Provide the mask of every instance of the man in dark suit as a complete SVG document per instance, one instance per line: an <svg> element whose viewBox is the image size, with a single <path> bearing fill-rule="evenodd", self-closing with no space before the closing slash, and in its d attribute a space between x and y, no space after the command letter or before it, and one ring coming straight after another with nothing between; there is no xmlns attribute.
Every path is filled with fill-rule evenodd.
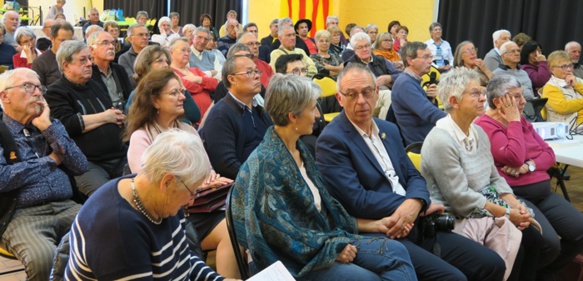
<svg viewBox="0 0 583 281"><path fill-rule="evenodd" d="M443 212L443 206L431 203L425 181L410 160L405 152L396 126L380 119L373 118L373 112L378 96L379 87L375 83L374 76L367 67L360 64L349 64L338 76L338 89L337 98L344 109L340 115L327 125L317 141L316 152L317 163L325 183L331 194L339 200L350 214L358 218L371 219L390 217L392 224L388 232L382 234L398 240L405 245L409 252L419 280L501 280L505 270L504 262L496 253L473 241L451 232L439 232L433 237L423 234L424 216L438 212Z"/></svg>

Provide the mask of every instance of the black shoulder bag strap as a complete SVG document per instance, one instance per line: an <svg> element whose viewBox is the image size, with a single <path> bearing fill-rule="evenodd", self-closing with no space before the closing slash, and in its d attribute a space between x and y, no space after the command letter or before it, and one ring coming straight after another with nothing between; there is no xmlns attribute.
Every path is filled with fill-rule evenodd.
<svg viewBox="0 0 583 281"><path fill-rule="evenodd" d="M15 141L6 124L2 120L2 115L0 112L0 144L3 149L3 156L9 165L22 161ZM15 209L17 201L16 200L19 193L19 189L3 193L0 197L0 237L2 236L8 225L11 219Z"/></svg>

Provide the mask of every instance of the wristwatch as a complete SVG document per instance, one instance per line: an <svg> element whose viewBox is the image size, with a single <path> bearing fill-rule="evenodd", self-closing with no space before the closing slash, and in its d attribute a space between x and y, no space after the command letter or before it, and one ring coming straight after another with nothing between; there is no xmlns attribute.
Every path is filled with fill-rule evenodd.
<svg viewBox="0 0 583 281"><path fill-rule="evenodd" d="M530 172L534 172L536 168L535 163L534 165L534 161L530 160L528 160L525 162L528 166L528 168Z"/></svg>

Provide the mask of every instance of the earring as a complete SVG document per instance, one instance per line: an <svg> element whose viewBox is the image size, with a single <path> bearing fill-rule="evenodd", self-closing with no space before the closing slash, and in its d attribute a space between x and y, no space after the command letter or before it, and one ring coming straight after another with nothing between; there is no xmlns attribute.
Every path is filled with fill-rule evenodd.
<svg viewBox="0 0 583 281"><path fill-rule="evenodd" d="M298 129L299 128L295 127L295 131L298 131Z"/></svg>

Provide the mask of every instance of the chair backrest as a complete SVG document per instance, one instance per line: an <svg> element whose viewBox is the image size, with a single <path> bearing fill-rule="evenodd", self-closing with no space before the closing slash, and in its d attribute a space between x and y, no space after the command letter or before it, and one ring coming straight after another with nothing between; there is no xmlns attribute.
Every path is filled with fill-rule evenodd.
<svg viewBox="0 0 583 281"><path fill-rule="evenodd" d="M408 156L418 171L420 171L421 156L420 151L423 143L421 142L416 142L409 145L405 148L405 150Z"/></svg>
<svg viewBox="0 0 583 281"><path fill-rule="evenodd" d="M319 96L322 98L332 96L336 94L337 90L336 81L329 77L324 77L320 79L313 79L313 81L317 83L322 89L322 94Z"/></svg>
<svg viewBox="0 0 583 281"><path fill-rule="evenodd" d="M240 250L240 247L238 242L233 219L230 202L232 198L232 194L235 187L234 184L229 190L225 202L226 221L229 234L231 242L235 255L240 274L242 279L245 280L250 277L249 270L248 266Z"/></svg>
<svg viewBox="0 0 583 281"><path fill-rule="evenodd" d="M548 100L548 98L538 98L540 99L535 99L527 101L527 104L525 105L524 114L527 119L532 122L541 122L546 120L546 110L545 106Z"/></svg>

